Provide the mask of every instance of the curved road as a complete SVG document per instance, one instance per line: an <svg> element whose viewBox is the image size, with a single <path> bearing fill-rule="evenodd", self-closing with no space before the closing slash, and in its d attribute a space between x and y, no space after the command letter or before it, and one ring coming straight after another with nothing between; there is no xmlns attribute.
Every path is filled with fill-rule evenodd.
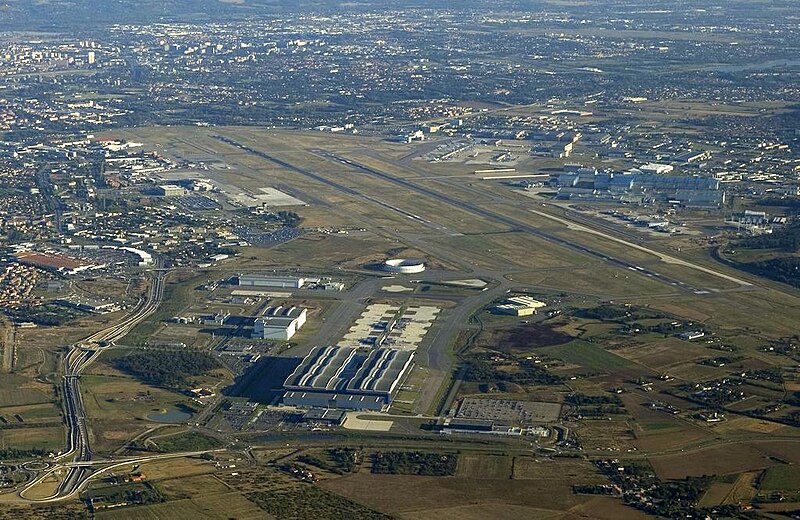
<svg viewBox="0 0 800 520"><path fill-rule="evenodd" d="M85 410L79 385L80 374L97 359L104 350L113 347L114 342L125 336L136 326L156 311L162 300L166 272L157 270L148 295L138 303L133 312L117 323L90 336L84 340L71 346L70 350L64 357L64 373L62 387L64 414L68 430L66 451L55 459L58 461L71 458L73 462L90 462L93 456L89 442L89 429L87 425ZM72 496L94 472L93 468L82 465L70 466L67 474L54 495L37 501L54 500ZM38 479L19 492L20 498L26 498L25 493L41 479Z"/></svg>

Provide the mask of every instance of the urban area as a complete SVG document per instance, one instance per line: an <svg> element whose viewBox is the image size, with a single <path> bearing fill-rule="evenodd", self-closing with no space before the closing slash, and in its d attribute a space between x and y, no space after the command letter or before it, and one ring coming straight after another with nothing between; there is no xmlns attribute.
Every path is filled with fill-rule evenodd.
<svg viewBox="0 0 800 520"><path fill-rule="evenodd" d="M800 6L794 0L597 0L399 1L247 0L7 1L0 8L0 518L213 519L631 518L784 519L800 516Z"/></svg>

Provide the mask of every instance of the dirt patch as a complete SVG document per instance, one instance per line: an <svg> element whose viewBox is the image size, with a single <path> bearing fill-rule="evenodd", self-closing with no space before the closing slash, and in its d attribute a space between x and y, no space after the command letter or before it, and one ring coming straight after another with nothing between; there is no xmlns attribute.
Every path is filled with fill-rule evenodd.
<svg viewBox="0 0 800 520"><path fill-rule="evenodd" d="M587 501L587 497L573 494L569 478L539 480L483 479L448 477L429 477L394 475L378 475L366 473L358 473L350 476L319 482L320 486L374 509L398 516L414 517L410 513L468 506L501 505L563 511Z"/></svg>
<svg viewBox="0 0 800 520"><path fill-rule="evenodd" d="M526 351L543 347L561 345L572 341L574 337L542 324L528 324L506 329L489 329L480 334L477 341L477 346L509 353L516 351Z"/></svg>
<svg viewBox="0 0 800 520"><path fill-rule="evenodd" d="M660 478L665 479L678 479L690 476L713 475L723 475L761 470L768 467L780 464L779 459L788 462L795 462L800 452L800 443L784 441L763 441L721 445L692 451L674 455L651 457L649 461Z"/></svg>

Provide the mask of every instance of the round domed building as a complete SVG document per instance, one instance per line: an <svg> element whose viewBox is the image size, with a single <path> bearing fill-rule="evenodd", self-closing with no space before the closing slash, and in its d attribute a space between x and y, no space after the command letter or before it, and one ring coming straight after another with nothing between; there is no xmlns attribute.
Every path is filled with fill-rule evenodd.
<svg viewBox="0 0 800 520"><path fill-rule="evenodd" d="M421 260L416 259L394 258L385 261L381 264L381 268L383 271L402 274L411 274L424 272L426 268L425 263Z"/></svg>

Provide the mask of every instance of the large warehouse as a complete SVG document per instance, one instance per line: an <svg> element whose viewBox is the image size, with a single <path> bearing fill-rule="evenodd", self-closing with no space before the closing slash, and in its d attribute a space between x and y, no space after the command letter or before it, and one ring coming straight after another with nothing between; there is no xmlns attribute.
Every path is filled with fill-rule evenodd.
<svg viewBox="0 0 800 520"><path fill-rule="evenodd" d="M244 287L262 287L285 288L293 288L297 289L301 288L305 285L306 281L303 277L271 275L256 273L240 274L237 278L237 285Z"/></svg>
<svg viewBox="0 0 800 520"><path fill-rule="evenodd" d="M352 347L315 347L304 359L284 383L285 392L283 398L283 404L307 408L321 407L330 408L368 410L385 410L391 402L394 393L412 365L414 352L380 348L369 351Z"/></svg>
<svg viewBox="0 0 800 520"><path fill-rule="evenodd" d="M267 308L263 315L255 319L254 323L253 338L264 339L284 340L285 341L291 339L298 330L305 324L307 317L307 309L298 307L287 307L279 306Z"/></svg>

